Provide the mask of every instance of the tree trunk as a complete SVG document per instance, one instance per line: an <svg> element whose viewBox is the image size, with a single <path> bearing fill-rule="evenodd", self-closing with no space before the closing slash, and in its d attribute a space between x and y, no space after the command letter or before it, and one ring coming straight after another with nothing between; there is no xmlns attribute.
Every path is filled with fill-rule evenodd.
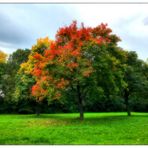
<svg viewBox="0 0 148 148"><path fill-rule="evenodd" d="M125 90L125 92L124 96L126 108L127 114L128 116L132 116L131 115L129 104L129 94L127 90Z"/></svg>
<svg viewBox="0 0 148 148"><path fill-rule="evenodd" d="M39 106L41 106L40 102L37 102L36 107L36 115L39 116L41 111L41 107Z"/></svg>
<svg viewBox="0 0 148 148"><path fill-rule="evenodd" d="M77 85L77 90L78 100L79 110L80 116L80 120L83 120L84 119L84 115L83 104L83 99L80 91L80 87L81 86Z"/></svg>

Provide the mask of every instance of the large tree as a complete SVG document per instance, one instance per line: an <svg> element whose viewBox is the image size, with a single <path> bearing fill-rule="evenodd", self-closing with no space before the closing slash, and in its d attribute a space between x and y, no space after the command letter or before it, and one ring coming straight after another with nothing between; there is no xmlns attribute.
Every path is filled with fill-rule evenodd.
<svg viewBox="0 0 148 148"><path fill-rule="evenodd" d="M57 99L61 98L63 94L71 88L75 93L75 97L77 100L78 105L80 114L80 119L84 119L84 111L83 107L84 103L84 99L90 91L92 86L95 86L94 89L100 89L100 87L104 89L100 83L100 81L105 81L109 81L109 83L106 87L110 88L107 90L118 92L119 90L118 85L114 84L117 79L121 83L122 75L120 64L120 61L110 51L112 47L117 47L117 43L120 39L115 35L111 33L113 31L105 24L101 24L94 28L86 27L82 24L80 28L77 27L77 23L74 21L71 25L66 27L60 28L56 35L56 40L51 43L48 49L47 49L42 53L37 53L32 56L36 62L34 64L32 73L36 80L36 84L32 88L32 95L36 97L37 100L42 101L46 96L50 99ZM120 72L117 71L120 70Z"/></svg>

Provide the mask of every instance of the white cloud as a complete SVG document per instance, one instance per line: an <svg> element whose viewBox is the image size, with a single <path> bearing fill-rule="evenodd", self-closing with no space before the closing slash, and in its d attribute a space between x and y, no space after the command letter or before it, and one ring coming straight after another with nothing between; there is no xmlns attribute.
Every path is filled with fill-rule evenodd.
<svg viewBox="0 0 148 148"><path fill-rule="evenodd" d="M0 5L0 12L2 12L11 20L13 20L12 24L16 24L21 31L25 32L25 37L28 33L29 43L24 37L25 43L20 45L19 42L17 46L10 47L6 46L3 48L10 53L10 49L14 49L15 47L19 48L29 48L35 43L37 38L48 36L53 39L55 35L58 28L62 26L70 24L72 20L76 20L80 23L83 22L87 26L95 26L101 23L101 22L108 23L109 27L112 28L113 32L114 33L121 37L122 41L119 45L124 48L128 50L134 50L138 53L139 57L145 60L148 56L148 44L147 40L148 36L148 8L147 10L148 5L139 4L47 4L35 4L17 5L13 4L9 5ZM7 43L10 44L12 43Z"/></svg>
<svg viewBox="0 0 148 148"><path fill-rule="evenodd" d="M124 48L128 50L132 50L137 52L139 57L140 58L146 60L148 57L148 44L147 40L148 36L148 24L147 26L145 22L144 24L144 19L146 22L146 17L148 20L148 5L126 4L94 4L90 5L84 4L82 5L74 5L73 7L78 11L80 16L80 20L84 22L86 25L91 26L95 26L101 23L101 22L108 23L109 27L111 27L114 33L121 37L122 41L119 45Z"/></svg>

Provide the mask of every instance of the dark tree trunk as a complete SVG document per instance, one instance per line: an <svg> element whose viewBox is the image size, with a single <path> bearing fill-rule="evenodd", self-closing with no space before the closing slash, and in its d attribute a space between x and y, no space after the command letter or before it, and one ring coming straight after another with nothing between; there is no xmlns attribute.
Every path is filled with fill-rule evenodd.
<svg viewBox="0 0 148 148"><path fill-rule="evenodd" d="M77 85L77 92L78 100L79 110L80 116L80 120L83 120L84 119L84 115L83 104L83 99L80 91L80 87L81 86Z"/></svg>
<svg viewBox="0 0 148 148"><path fill-rule="evenodd" d="M126 89L124 95L124 96L126 108L127 114L128 116L132 116L131 115L129 104L129 93Z"/></svg>
<svg viewBox="0 0 148 148"><path fill-rule="evenodd" d="M39 116L41 112L41 103L39 102L37 102L36 107L36 115Z"/></svg>

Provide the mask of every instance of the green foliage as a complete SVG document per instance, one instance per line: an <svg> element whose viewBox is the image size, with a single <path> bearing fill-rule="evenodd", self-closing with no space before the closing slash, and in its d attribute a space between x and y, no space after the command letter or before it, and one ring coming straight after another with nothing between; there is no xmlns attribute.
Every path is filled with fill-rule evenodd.
<svg viewBox="0 0 148 148"><path fill-rule="evenodd" d="M15 89L17 81L16 76L17 73L21 63L27 60L28 60L28 54L31 52L27 49L25 50L19 49L13 53L9 57L6 64L5 62L3 65L3 66L0 67L0 71L2 71L1 69L3 69L3 73L1 72L0 73L2 73L0 77L1 78L0 81L1 81L0 86L2 91L4 95L3 102L1 105L3 106L3 112L14 112L16 109L16 103L14 102L14 98L13 96Z"/></svg>
<svg viewBox="0 0 148 148"><path fill-rule="evenodd" d="M144 104L141 102L143 102L147 103L144 105L147 106L148 94L148 85L147 72L148 74L147 64L143 61L138 59L137 55L136 53L131 51L127 53L126 68L125 74L124 75L124 79L127 84L127 88L126 86L123 90L123 94L125 101L126 106L128 111L129 112L132 108L132 106L135 106L135 104L131 102L136 99L136 100L140 103L139 104ZM140 102L138 100L142 100ZM143 101L144 100L146 101Z"/></svg>
<svg viewBox="0 0 148 148"><path fill-rule="evenodd" d="M28 55L30 54L30 50L28 49L22 50L24 49L17 49L15 52L10 55L8 59L8 63L13 66L13 69L17 71L20 67L20 65L28 60Z"/></svg>
<svg viewBox="0 0 148 148"><path fill-rule="evenodd" d="M13 100L12 96L15 90L16 82L17 82L16 75L20 66L21 63L28 60L28 56L30 52L31 51L27 49L25 50L19 49L16 51L11 55L10 56L7 62L5 72L3 85L5 85L5 89L4 90L5 94L5 98L9 100Z"/></svg>

